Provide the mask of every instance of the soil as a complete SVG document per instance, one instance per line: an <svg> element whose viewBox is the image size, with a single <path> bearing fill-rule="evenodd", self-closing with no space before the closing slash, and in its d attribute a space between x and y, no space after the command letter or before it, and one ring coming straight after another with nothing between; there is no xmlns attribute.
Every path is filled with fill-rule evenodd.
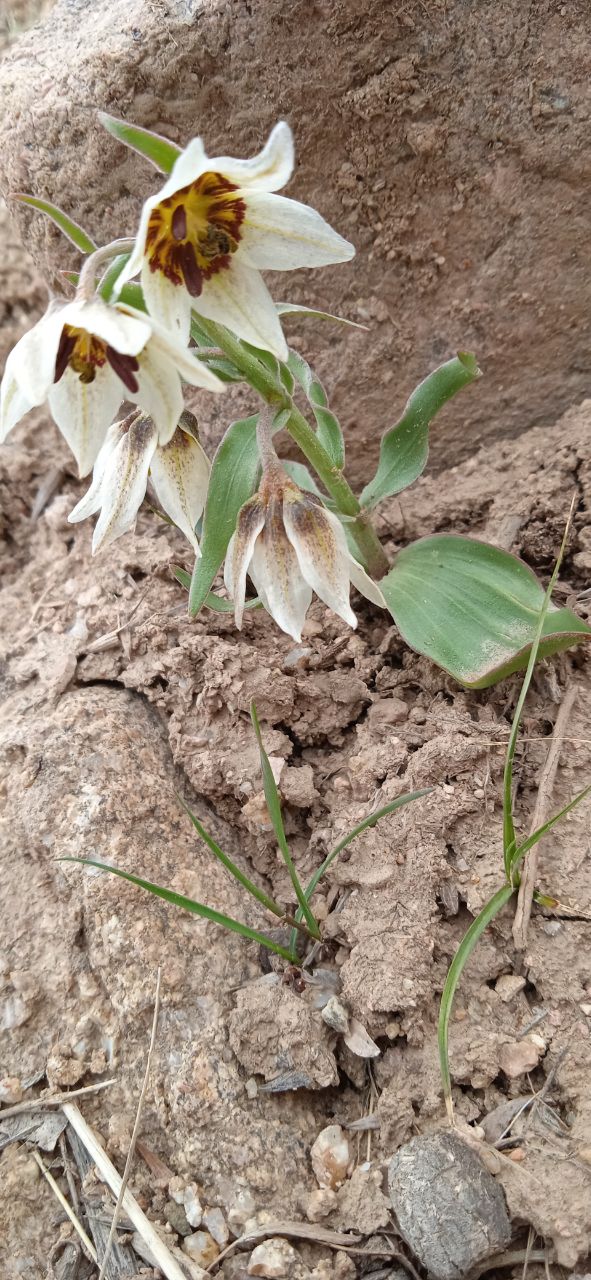
<svg viewBox="0 0 591 1280"><path fill-rule="evenodd" d="M119 1169L125 1160L146 1059L157 969L162 969L162 1008L141 1139L183 1183L197 1182L201 1200L239 1222L241 1199L275 1218L306 1219L318 1190L309 1152L321 1129L376 1114L380 1127L350 1134L355 1166L322 1225L371 1236L389 1220L381 1167L403 1142L446 1126L435 1041L438 1002L448 963L473 916L502 881L500 776L518 680L469 694L404 646L386 618L358 599L359 629L353 633L316 601L299 647L256 612L237 634L231 618L207 613L191 623L170 566L186 563L186 544L145 509L133 534L92 560L89 527L65 520L81 491L68 451L41 409L0 450L2 671L0 773L3 798L0 967L1 1070L14 1092L116 1081L81 1105ZM500 5L474 30L474 6L408 4L395 17L381 6L266 6L264 19L247 5L134 4L110 27L102 0L91 7L57 3L43 26L8 40L0 80L11 106L0 155L5 183L69 202L91 229L126 230L135 216L138 167L87 128L91 102L183 138L205 117L209 145L221 144L229 112L236 142L255 146L279 112L293 119L303 159L294 194L311 200L359 242L365 255L343 283L336 271L313 279L314 300L372 320L373 334L341 337L319 328L325 365L343 356L333 400L344 405L358 374L358 425L347 413L354 467L368 475L374 416L383 419L403 364L405 386L460 342L489 351L487 375L444 423L434 468L408 493L384 506L377 521L389 552L428 532L461 531L510 545L544 578L552 564L574 490L578 503L559 593L586 616L591 554L589 531L591 402L582 403L589 347L581 345L587 283L577 260L586 155L585 7ZM458 1123L479 1125L509 1101L545 1088L543 1102L496 1162L518 1242L529 1224L564 1268L581 1267L591 1247L591 880L587 810L580 808L541 845L540 885L563 903L558 912L534 911L525 956L514 951L509 910L487 931L462 978L451 1027L451 1066ZM58 859L85 856L110 861L262 928L269 924L199 842L177 799L180 792L222 846L277 897L290 902L290 885L269 827L248 707L254 697L282 796L286 829L300 875L307 879L332 845L369 811L416 787L432 793L362 835L332 868L315 901L326 941L316 965L331 971L340 998L381 1049L369 1068L322 1020L318 984L301 990L255 947L119 881ZM579 690L551 802L561 806L589 780L591 688L588 657L579 650L539 666L528 701L517 767L519 829L528 827L553 725L567 684ZM0 1157L0 1274L8 1280L41 1280L64 1225L27 1147L19 1144ZM39 265L51 271L68 260L47 225L26 219L28 257L5 214L0 341L6 351L45 305ZM352 1280L351 1260L319 1246L297 1245L298 1275ZM138 1157L131 1186L151 1217L166 1222L167 1185ZM317 110L299 105L305 64ZM245 1274L245 1255L223 1264L226 1280ZM508 1000L506 976L523 975L524 985ZM300 63L289 67L297 27ZM289 297L311 298L297 279ZM332 54L324 66L319 31Z"/></svg>

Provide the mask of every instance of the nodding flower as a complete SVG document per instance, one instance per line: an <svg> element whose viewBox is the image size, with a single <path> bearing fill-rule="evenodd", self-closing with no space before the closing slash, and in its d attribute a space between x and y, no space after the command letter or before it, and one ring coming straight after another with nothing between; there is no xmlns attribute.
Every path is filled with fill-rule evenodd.
<svg viewBox="0 0 591 1280"><path fill-rule="evenodd" d="M138 404L153 419L162 446L173 436L184 405L181 380L216 392L224 389L220 380L177 339L170 337L153 317L119 303L112 305L96 297L65 302L53 302L41 320L18 342L8 356L0 389L0 443L28 410L47 401L52 414L75 457L81 478L90 472L105 441L106 433L123 400Z"/></svg>
<svg viewBox="0 0 591 1280"><path fill-rule="evenodd" d="M347 261L354 256L354 247L342 237L311 207L275 194L290 178L294 163L293 137L289 126L283 121L275 126L262 152L249 160L207 156L200 138L193 139L179 156L169 177L160 191L145 202L133 252L117 281L116 290L139 273L148 310L170 329L175 329L186 343L189 337L191 309L231 329L238 337L286 359L287 348L274 303L260 275L260 270L289 270Z"/></svg>
<svg viewBox="0 0 591 1280"><path fill-rule="evenodd" d="M337 517L326 509L315 495L300 490L277 461L265 467L259 491L240 509L236 530L229 543L225 563L225 584L234 604L236 626L241 629L245 602L246 576L250 577L262 603L281 629L299 641L313 592L354 629L358 624L349 601L351 583L370 600L382 607L387 607L382 592L349 552L343 527Z"/></svg>

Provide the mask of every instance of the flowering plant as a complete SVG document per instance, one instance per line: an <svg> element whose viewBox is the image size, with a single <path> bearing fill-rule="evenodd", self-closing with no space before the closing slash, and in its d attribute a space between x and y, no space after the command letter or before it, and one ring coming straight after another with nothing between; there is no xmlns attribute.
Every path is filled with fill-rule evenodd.
<svg viewBox="0 0 591 1280"><path fill-rule="evenodd" d="M31 408L46 402L76 459L81 478L94 471L90 487L68 518L75 522L100 511L93 539L94 552L133 526L149 480L166 515L185 535L197 555L188 593L192 617L204 606L234 610L236 625L242 627L248 576L258 594L249 604L261 604L283 630L299 640L313 591L353 628L357 622L349 600L351 584L375 605L389 611L406 641L467 686L481 688L526 665L545 593L528 567L511 554L472 538L444 535L424 538L400 550L391 565L373 527L371 512L381 501L413 484L427 463L430 424L441 405L480 376L474 356L462 352L431 373L412 394L399 421L382 435L377 472L357 498L344 475L345 445L341 426L313 369L286 341L281 321L292 314L329 316L304 307L274 302L260 272L343 263L354 257L354 248L313 209L276 193L289 181L295 160L289 125L279 122L260 153L247 161L226 156L208 157L199 137L182 150L156 134L101 114L100 121L119 142L137 151L165 175L164 186L144 203L136 238L118 240L99 248L82 228L52 203L26 194L14 197L51 217L86 259L80 272L69 275L76 297L52 300L45 315L9 354L0 391L0 441ZM210 465L200 443L197 422L184 408L182 381L217 395L230 382L246 382L262 402L252 417L230 424ZM548 607L538 653L544 656L589 636L591 629L568 608ZM280 463L273 438L285 428L306 461ZM222 566L229 601L212 590ZM123 402L125 415L113 423Z"/></svg>

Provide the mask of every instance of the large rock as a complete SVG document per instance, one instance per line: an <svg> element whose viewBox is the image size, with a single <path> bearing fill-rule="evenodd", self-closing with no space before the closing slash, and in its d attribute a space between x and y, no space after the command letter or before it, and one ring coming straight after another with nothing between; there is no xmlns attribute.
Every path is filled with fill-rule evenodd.
<svg viewBox="0 0 591 1280"><path fill-rule="evenodd" d="M14 43L0 71L0 189L31 190L64 206L101 239L135 231L141 199L153 188L154 172L107 137L95 123L99 107L184 141L200 131L213 151L248 153L260 145L277 117L287 117L295 129L299 168L288 192L315 205L359 248L352 265L272 281L277 297L320 304L367 321L371 333L306 327L306 345L327 378L333 401L351 432L351 468L367 476L376 457L379 432L390 423L417 379L459 347L476 349L487 377L446 410L433 443L450 464L481 440L519 432L533 423L547 423L588 390L587 318L591 302L591 276L584 272L591 142L588 126L591 88L581 51L589 42L589 11L543 0L532 10L501 0L480 24L463 0L371 6L352 0L247 5L241 0L128 0L58 0L43 23ZM72 263L77 257L44 219L20 208L15 217L42 272ZM228 402L207 409L215 436L227 420Z"/></svg>

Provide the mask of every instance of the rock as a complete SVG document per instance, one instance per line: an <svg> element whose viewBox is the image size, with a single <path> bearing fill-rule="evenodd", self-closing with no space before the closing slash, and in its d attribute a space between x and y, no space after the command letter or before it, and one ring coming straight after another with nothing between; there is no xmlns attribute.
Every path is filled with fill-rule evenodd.
<svg viewBox="0 0 591 1280"><path fill-rule="evenodd" d="M495 990L504 1003L510 1003L524 988L526 984L526 979L522 976L511 974L504 974L499 977L495 985Z"/></svg>
<svg viewBox="0 0 591 1280"><path fill-rule="evenodd" d="M215 1261L220 1252L218 1245L208 1231L200 1230L184 1237L182 1244L182 1250L199 1266L206 1269Z"/></svg>
<svg viewBox="0 0 591 1280"><path fill-rule="evenodd" d="M178 1203L172 1199L166 1202L164 1209L164 1215L166 1220L177 1234L183 1237L191 1235L191 1226L188 1221L183 1204Z"/></svg>
<svg viewBox="0 0 591 1280"><path fill-rule="evenodd" d="M5 1104L11 1106L19 1103L23 1097L23 1091L21 1082L19 1078L14 1076L5 1076L0 1082L0 1105Z"/></svg>
<svg viewBox="0 0 591 1280"><path fill-rule="evenodd" d="M347 1035L349 1031L350 1021L349 1014L346 1008L338 998L333 995L328 1000L321 1013L321 1017L326 1024L338 1033Z"/></svg>
<svg viewBox="0 0 591 1280"><path fill-rule="evenodd" d="M434 1280L460 1280L478 1263L507 1247L511 1238L511 1227L502 1190L495 1180L484 1168L476 1154L453 1131L412 1139L393 1156L389 1164L388 1179L391 1204L396 1215L401 1236Z"/></svg>
<svg viewBox="0 0 591 1280"><path fill-rule="evenodd" d="M242 1234L245 1224L249 1218L253 1216L256 1210L256 1204L252 1194L248 1189L243 1188L237 1191L233 1199L230 1203L227 1214L227 1219L230 1230L234 1236L238 1236Z"/></svg>
<svg viewBox="0 0 591 1280"><path fill-rule="evenodd" d="M499 1049L499 1065L509 1079L515 1079L537 1067L541 1054L540 1044L535 1044L530 1038L519 1041L506 1043Z"/></svg>
<svg viewBox="0 0 591 1280"><path fill-rule="evenodd" d="M335 1124L327 1127L321 1131L311 1149L311 1155L312 1167L320 1187L335 1190L342 1185L347 1176L351 1160L351 1154L348 1139L340 1125Z"/></svg>
<svg viewBox="0 0 591 1280"><path fill-rule="evenodd" d="M178 1205L183 1207L189 1227L196 1228L200 1226L202 1218L202 1207L198 1195L198 1189L196 1183L185 1184L181 1178L174 1176L167 1185L172 1200Z"/></svg>
<svg viewBox="0 0 591 1280"><path fill-rule="evenodd" d="M355 1019L351 1019L349 1032L344 1037L344 1042L353 1054L362 1058L374 1058L380 1056L380 1049L371 1038L362 1023Z"/></svg>
<svg viewBox="0 0 591 1280"><path fill-rule="evenodd" d="M211 1235L216 1243L223 1249L227 1244L229 1239L229 1230L222 1210L218 1207L208 1208L203 1214L203 1225Z"/></svg>
<svg viewBox="0 0 591 1280"><path fill-rule="evenodd" d="M267 1277L271 1280L288 1276L292 1273L298 1262L298 1255L293 1247L285 1239L277 1237L269 1239L256 1246L250 1257L247 1268L247 1274Z"/></svg>
<svg viewBox="0 0 591 1280"><path fill-rule="evenodd" d="M338 1229L351 1230L364 1236L369 1236L378 1232L388 1225L391 1217L391 1210L387 1199L382 1190L382 1169L361 1166L355 1169L350 1178L338 1192L338 1214L334 1222Z"/></svg>
<svg viewBox="0 0 591 1280"><path fill-rule="evenodd" d="M336 1192L328 1188L321 1188L312 1192L308 1198L306 1210L306 1216L310 1222L317 1223L321 1221L332 1213L337 1206L338 1202Z"/></svg>

